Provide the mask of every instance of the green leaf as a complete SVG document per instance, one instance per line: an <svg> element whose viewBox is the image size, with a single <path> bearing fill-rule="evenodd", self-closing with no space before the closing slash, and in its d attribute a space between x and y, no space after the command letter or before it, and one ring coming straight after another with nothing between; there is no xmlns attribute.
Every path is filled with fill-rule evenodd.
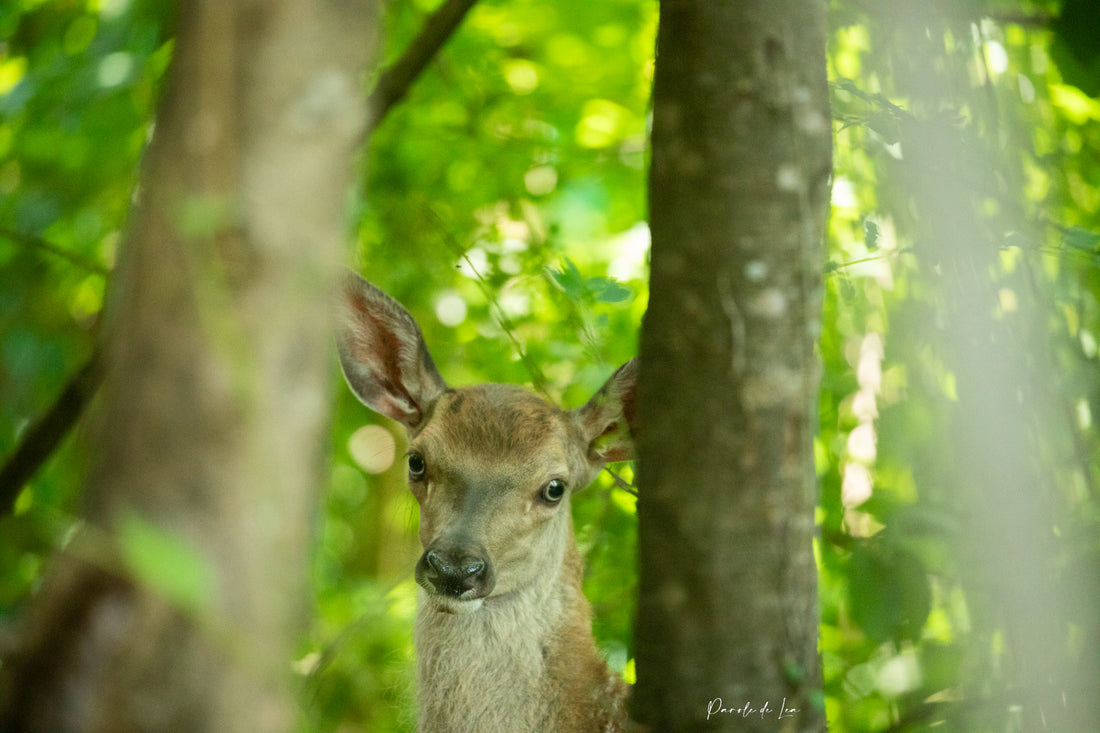
<svg viewBox="0 0 1100 733"><path fill-rule="evenodd" d="M868 218L864 220L863 225L865 236L865 245L868 251L874 251L878 249L879 245L879 237L880 235L878 226L876 222Z"/></svg>
<svg viewBox="0 0 1100 733"><path fill-rule="evenodd" d="M177 213L176 224L179 232L185 237L198 238L210 236L231 225L237 220L237 211L233 200L224 196L204 195L195 195L186 198Z"/></svg>
<svg viewBox="0 0 1100 733"><path fill-rule="evenodd" d="M855 546L849 561L849 593L851 618L874 642L918 640L931 608L931 589L924 567L914 555L875 541Z"/></svg>
<svg viewBox="0 0 1100 733"><path fill-rule="evenodd" d="M588 278L582 275L575 263L567 257L561 269L549 268L548 273L553 282L572 300L591 303L593 301L614 304L626 302L633 298L634 294L633 290L613 279L601 277Z"/></svg>
<svg viewBox="0 0 1100 733"><path fill-rule="evenodd" d="M621 303L631 299L633 295L633 291L629 288L611 279L605 279L601 278L592 280L593 284L599 283L600 289L596 296L597 301L607 303Z"/></svg>
<svg viewBox="0 0 1100 733"><path fill-rule="evenodd" d="M1100 234L1088 230L1080 227L1071 227L1063 230L1063 244L1071 248L1089 252L1095 252L1100 246Z"/></svg>
<svg viewBox="0 0 1100 733"><path fill-rule="evenodd" d="M586 292L585 282L574 262L566 257L562 269L549 268L549 273L554 282L573 300L582 300Z"/></svg>
<svg viewBox="0 0 1100 733"><path fill-rule="evenodd" d="M135 580L187 611L200 612L209 607L211 590L214 584L214 573L209 563L188 540L174 533L154 525L136 514L130 514L124 518L118 530L118 540L124 563Z"/></svg>

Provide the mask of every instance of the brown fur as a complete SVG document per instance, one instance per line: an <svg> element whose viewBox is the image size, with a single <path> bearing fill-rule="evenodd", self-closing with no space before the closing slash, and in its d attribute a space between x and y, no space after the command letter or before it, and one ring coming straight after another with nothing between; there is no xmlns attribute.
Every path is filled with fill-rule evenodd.
<svg viewBox="0 0 1100 733"><path fill-rule="evenodd" d="M592 638L590 606L581 589L583 568L574 537L568 498L591 482L606 461L631 456L625 408L633 404L634 363L623 366L587 405L569 413L514 385L487 384L453 390L438 375L415 323L399 304L357 278L349 278L340 357L350 386L367 405L405 424L410 437L410 487L421 508L419 536L426 550L416 571L420 587L417 623L419 730L433 733L610 732L624 730L627 685L608 669ZM442 582L431 562L433 552L461 571ZM563 496L547 499L551 481L565 487Z"/></svg>

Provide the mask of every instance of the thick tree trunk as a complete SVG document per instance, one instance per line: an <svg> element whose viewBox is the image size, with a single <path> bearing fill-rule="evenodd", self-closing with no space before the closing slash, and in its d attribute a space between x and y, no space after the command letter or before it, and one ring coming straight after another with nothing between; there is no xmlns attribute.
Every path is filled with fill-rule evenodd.
<svg viewBox="0 0 1100 733"><path fill-rule="evenodd" d="M654 94L653 151L650 184L652 247L651 301L642 330L639 459L640 598L636 633L638 677L632 715L654 730L820 730L823 726L817 639L816 571L812 547L816 485L812 446L819 370L813 347L819 324L823 226L832 149L825 68L825 4L807 0L665 0L661 5Z"/></svg>
<svg viewBox="0 0 1100 733"><path fill-rule="evenodd" d="M105 380L89 451L94 460L88 486L88 525L57 565L31 610L19 648L0 666L0 729L35 731L273 731L294 729L290 669L306 614L309 519L322 471L328 416L328 378L332 370L329 304L343 237L343 206L366 113L360 87L374 30L369 2L192 0L181 4L173 67L143 171L142 189L115 279L103 352Z"/></svg>

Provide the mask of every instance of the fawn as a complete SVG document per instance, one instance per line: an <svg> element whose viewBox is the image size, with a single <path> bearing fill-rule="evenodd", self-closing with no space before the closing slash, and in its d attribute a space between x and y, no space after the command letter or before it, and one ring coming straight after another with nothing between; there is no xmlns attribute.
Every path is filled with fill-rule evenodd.
<svg viewBox="0 0 1100 733"><path fill-rule="evenodd" d="M338 347L347 384L366 406L403 424L409 437L408 484L420 507L419 537L424 550L414 572L419 587L415 640L418 663L418 729L425 732L467 731L482 733L623 731L628 686L608 668L592 637L590 605L582 592L582 560L575 544L569 498L590 483L607 462L630 459L637 359L622 365L586 405L567 412L515 385L487 384L451 389L438 373L415 320L399 303L350 272L344 283Z"/></svg>

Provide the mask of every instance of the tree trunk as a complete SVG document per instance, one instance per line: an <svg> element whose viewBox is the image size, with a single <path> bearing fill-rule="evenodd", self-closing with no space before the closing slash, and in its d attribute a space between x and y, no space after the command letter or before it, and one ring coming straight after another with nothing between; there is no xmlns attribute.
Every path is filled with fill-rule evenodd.
<svg viewBox="0 0 1100 733"><path fill-rule="evenodd" d="M801 0L666 0L661 4L655 80L650 203L652 239L651 302L642 328L639 457L640 597L636 633L638 681L633 698L633 718L655 730L820 730L823 726L817 639L816 570L812 547L816 493L812 438L817 422L818 363L813 350L820 316L823 227L831 162L831 134L826 78L824 3Z"/></svg>
<svg viewBox="0 0 1100 733"><path fill-rule="evenodd" d="M32 608L17 647L0 666L0 729L27 731L275 731L295 728L291 668L308 598L307 567L310 516L322 473L328 421L328 385L332 367L329 304L343 239L343 208L366 111L360 87L374 30L370 2L191 0L180 5L174 60L144 167L141 190L112 288L103 352L105 380L90 438L87 524L56 564Z"/></svg>

